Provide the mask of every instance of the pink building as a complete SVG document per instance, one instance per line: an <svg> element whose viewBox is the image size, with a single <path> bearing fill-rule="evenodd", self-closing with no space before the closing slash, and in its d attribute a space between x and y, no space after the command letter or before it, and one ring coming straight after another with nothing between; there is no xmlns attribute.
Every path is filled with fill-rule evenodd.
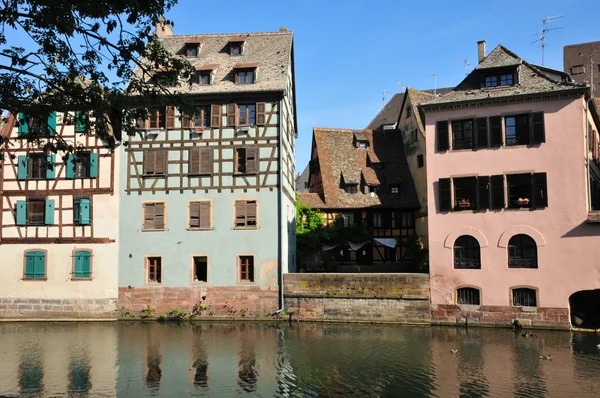
<svg viewBox="0 0 600 398"><path fill-rule="evenodd" d="M589 87L574 83L568 74L530 64L500 45L485 57L485 42L479 42L479 65L452 92L420 105L425 114L428 196L428 220L431 282L432 321L441 324L509 324L518 318L524 326L569 328L572 324L584 327L600 327L600 225L597 211L600 207L600 149L598 145L599 105L589 94Z"/></svg>

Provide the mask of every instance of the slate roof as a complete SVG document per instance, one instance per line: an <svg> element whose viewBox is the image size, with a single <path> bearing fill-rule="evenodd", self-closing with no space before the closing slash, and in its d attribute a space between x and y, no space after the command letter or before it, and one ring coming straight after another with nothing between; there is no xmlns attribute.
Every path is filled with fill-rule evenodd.
<svg viewBox="0 0 600 398"><path fill-rule="evenodd" d="M568 81L559 81L554 79L549 75L556 75L556 71L545 73L540 69L522 59L502 45L498 45L459 85L450 92L423 104L424 108L435 105L458 102L469 102L502 97L527 95L541 93L584 89L586 85L582 85ZM485 74L494 68L512 67L517 67L518 73L517 84L511 86L488 88L481 88Z"/></svg>
<svg viewBox="0 0 600 398"><path fill-rule="evenodd" d="M323 195L314 193L307 195L300 195L301 202L316 208L336 209L374 207L414 209L419 209L419 204L413 182L404 153L402 137L399 130L373 131L368 129L362 130L357 130L333 128L317 128L313 132L319 160L323 189ZM353 194L347 193L340 185L342 175L346 183L361 183L361 179L368 185L380 186L380 192L375 194L366 194L361 192ZM354 138L357 133L369 140L370 147L366 149L356 148L354 144ZM388 193L388 185L401 184L400 193L395 194ZM367 157L372 162L383 164L383 170L376 170L371 166L367 166Z"/></svg>
<svg viewBox="0 0 600 398"><path fill-rule="evenodd" d="M437 97L432 92L426 91L421 91L408 87L406 90L407 95L406 99L410 98L410 102L412 113L415 117L419 130L424 136L425 131L420 112L418 108L418 104L424 103L433 99Z"/></svg>
<svg viewBox="0 0 600 398"><path fill-rule="evenodd" d="M177 54L186 59L197 69L208 66L215 67L214 84L209 85L191 84L182 81L177 87L169 88L175 92L204 94L209 93L284 91L287 86L288 73L291 67L292 57L293 36L292 32L244 33L216 34L176 35L160 38L166 50L173 54ZM250 64L257 65L257 76L254 84L235 84L234 68ZM201 41L197 58L186 58L184 52L185 44L192 41ZM229 55L229 43L232 39L238 40L244 38L243 55ZM141 72L138 66L134 72L139 76Z"/></svg>

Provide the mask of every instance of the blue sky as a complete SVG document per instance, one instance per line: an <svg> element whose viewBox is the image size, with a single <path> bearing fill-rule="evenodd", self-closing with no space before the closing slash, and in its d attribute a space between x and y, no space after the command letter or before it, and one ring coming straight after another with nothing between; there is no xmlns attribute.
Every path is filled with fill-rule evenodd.
<svg viewBox="0 0 600 398"><path fill-rule="evenodd" d="M546 66L562 69L562 46L569 44L600 40L600 1L545 0L495 1L422 1L412 2L393 0L348 1L328 0L245 1L209 2L194 0L179 0L179 4L167 15L175 22L175 34L275 31L282 25L294 32L299 137L296 143L298 172L304 168L309 158L313 126L364 128L382 107L382 90L388 90L387 99L403 89L397 82L419 89L433 88L433 79L428 76L436 72L438 87L454 86L465 76L465 67L458 62L468 60L471 70L477 63L477 40L486 40L488 52L501 43L530 62L541 64L541 47L533 34L542 29L542 20L548 16L565 15L548 26L563 29L550 31L546 43Z"/></svg>

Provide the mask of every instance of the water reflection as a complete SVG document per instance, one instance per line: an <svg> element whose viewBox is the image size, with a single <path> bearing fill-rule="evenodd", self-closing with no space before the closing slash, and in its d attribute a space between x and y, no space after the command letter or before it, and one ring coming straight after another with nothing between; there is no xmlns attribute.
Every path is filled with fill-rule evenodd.
<svg viewBox="0 0 600 398"><path fill-rule="evenodd" d="M239 323L202 323L175 325L148 323L74 324L0 324L0 357L3 361L0 376L0 396L66 396L70 397L155 396L168 397L183 396L332 397L342 396L355 397L398 396L409 397L456 396L469 397L490 396L595 396L600 389L600 336L595 334L574 334L562 332L536 332L535 336L524 336L509 330L351 325ZM550 352L555 356L551 361L539 359Z"/></svg>

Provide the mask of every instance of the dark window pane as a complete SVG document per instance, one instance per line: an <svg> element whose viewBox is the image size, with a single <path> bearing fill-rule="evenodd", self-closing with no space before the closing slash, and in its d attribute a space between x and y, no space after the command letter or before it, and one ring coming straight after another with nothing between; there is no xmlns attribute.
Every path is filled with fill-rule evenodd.
<svg viewBox="0 0 600 398"><path fill-rule="evenodd" d="M457 290L457 303L459 304L476 305L480 305L480 293L478 289L472 288L461 288Z"/></svg>
<svg viewBox="0 0 600 398"><path fill-rule="evenodd" d="M537 306L536 291L532 289L524 288L513 289L513 306L530 306L534 307Z"/></svg>
<svg viewBox="0 0 600 398"><path fill-rule="evenodd" d="M477 187L476 183L477 181L476 177L467 177L463 178L456 178L453 180L454 184L454 206L455 210L461 210L476 209L476 197Z"/></svg>
<svg viewBox="0 0 600 398"><path fill-rule="evenodd" d="M537 246L535 241L530 236L522 234L518 234L511 238L508 245L508 256L509 268L538 268L537 255Z"/></svg>
<svg viewBox="0 0 600 398"><path fill-rule="evenodd" d="M480 254L480 247L478 241L472 236L464 235L456 239L454 246L454 267L459 269L463 268L474 269L481 269Z"/></svg>

